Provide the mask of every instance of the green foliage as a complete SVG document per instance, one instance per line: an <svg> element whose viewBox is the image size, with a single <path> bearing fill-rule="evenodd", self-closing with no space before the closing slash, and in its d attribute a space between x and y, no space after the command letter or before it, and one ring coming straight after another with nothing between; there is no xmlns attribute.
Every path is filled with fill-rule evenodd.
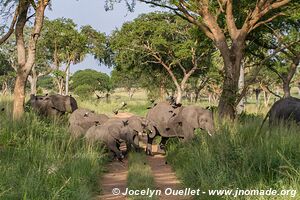
<svg viewBox="0 0 300 200"><path fill-rule="evenodd" d="M3 53L5 52L0 51L0 85L2 85L6 84L7 86L7 88L12 88L12 87L14 83L14 79L16 75L16 74L9 61L7 57L8 56Z"/></svg>
<svg viewBox="0 0 300 200"><path fill-rule="evenodd" d="M95 30L89 25L81 27L81 32L87 39L89 53L93 55L95 59L99 60L100 63L103 63L107 65L111 65L111 61L110 54L107 44L107 38L104 33L99 32Z"/></svg>
<svg viewBox="0 0 300 200"><path fill-rule="evenodd" d="M205 74L210 62L210 56L208 56L213 49L203 35L184 20L174 15L167 13L158 13L145 14L140 16L132 22L125 23L120 30L114 31L110 39L110 46L114 54L114 62L117 71L125 76L134 76L130 79L135 80L143 87L151 91L157 88L166 88L171 89L170 85L174 84L170 74L166 69L165 65L169 66L178 81L182 81L184 74L183 70L189 72L196 64L198 67L194 76ZM200 56L206 55L205 59Z"/></svg>
<svg viewBox="0 0 300 200"><path fill-rule="evenodd" d="M139 73L129 70L130 71L125 71L125 69L117 69L115 67L111 73L111 80L114 87L122 87L127 89L128 90L132 89L130 88L135 88L139 87L140 81Z"/></svg>
<svg viewBox="0 0 300 200"><path fill-rule="evenodd" d="M83 84L78 86L74 89L74 93L80 97L80 98L84 99L88 99L93 94L94 90L91 85L85 84Z"/></svg>
<svg viewBox="0 0 300 200"><path fill-rule="evenodd" d="M218 134L213 137L209 137L205 132L199 132L195 140L190 143L184 144L174 141L169 143L168 147L169 149L167 158L186 187L197 188L201 187L202 192L211 189L267 189L271 188L280 190L290 188L299 190L300 172L300 152L298 140L300 140L299 127L294 126L288 128L280 126L278 127L265 127L259 134L258 132L262 119L256 116L251 116L241 122L231 123L233 122L227 122L219 126ZM210 196L202 195L196 199L222 199L223 197ZM236 199L252 199L252 197L241 196ZM287 196L282 196L277 199L287 199ZM266 199L269 197L261 197L261 199Z"/></svg>
<svg viewBox="0 0 300 200"><path fill-rule="evenodd" d="M86 144L84 140L75 140L70 137L65 120L59 120L55 122L47 122L47 120L42 120L31 113L27 113L21 121L17 122L12 122L9 106L12 106L1 101L0 107L5 107L7 112L1 112L0 131L0 177L0 199L77 199L91 199L98 190L98 178L104 170L104 165L107 159L103 148L99 146L90 146Z"/></svg>
<svg viewBox="0 0 300 200"><path fill-rule="evenodd" d="M74 73L74 74L71 78L71 88L73 88L75 92L76 91L83 91L83 88L87 89L90 94L96 91L105 92L110 92L111 88L111 83L110 78L107 74L90 69L85 69L87 70L80 70Z"/></svg>
<svg viewBox="0 0 300 200"><path fill-rule="evenodd" d="M49 76L40 77L42 78L38 79L37 85L42 88L47 89L49 90L54 88L53 79L53 77L52 77L48 75Z"/></svg>

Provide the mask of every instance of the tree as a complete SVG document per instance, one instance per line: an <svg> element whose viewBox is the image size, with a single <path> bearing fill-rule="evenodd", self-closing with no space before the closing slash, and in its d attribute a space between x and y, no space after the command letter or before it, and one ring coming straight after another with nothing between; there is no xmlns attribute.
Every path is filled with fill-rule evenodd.
<svg viewBox="0 0 300 200"><path fill-rule="evenodd" d="M273 40L276 40L276 48L282 48L282 50L272 59L273 65L269 65L268 68L276 74L282 82L282 86L284 93L284 98L291 96L290 91L290 84L295 74L300 61L300 32L299 34L300 29L299 23L290 24L286 23L284 24L280 24L281 26L275 29L271 27L273 35L272 33Z"/></svg>
<svg viewBox="0 0 300 200"><path fill-rule="evenodd" d="M111 81L114 87L125 88L128 93L129 98L132 99L133 96L135 92L140 86L140 74L135 71L129 70L127 70L127 72L125 68L120 69L114 68L112 72L111 73Z"/></svg>
<svg viewBox="0 0 300 200"><path fill-rule="evenodd" d="M98 91L108 94L111 90L112 88L110 78L107 74L90 69L85 69L87 70L80 70L74 73L74 74L71 78L71 88L76 92L77 90L79 96L83 97L83 95L85 95L89 94L90 95ZM82 92L84 91L89 91L87 92Z"/></svg>
<svg viewBox="0 0 300 200"><path fill-rule="evenodd" d="M126 65L124 66L148 67L159 66L166 71L176 87L176 102L181 103L182 95L186 88L188 79L195 73L200 71L209 61L209 55L214 49L210 47L208 43L196 33L192 32L194 31L189 23L174 15L165 13L149 13L151 14L142 15L131 23L127 23L122 26L121 30L114 32L111 38L111 46L115 54L115 63L119 66ZM202 43L198 43L200 39Z"/></svg>
<svg viewBox="0 0 300 200"><path fill-rule="evenodd" d="M76 64L82 61L87 54L91 54L102 63L110 59L106 53L106 38L104 34L99 32L95 30L90 26L84 26L78 31L77 26L71 19L60 18L52 21L47 20L44 27L43 32L43 37L46 40L42 40L45 47L51 56L52 64L54 68L53 74L60 93L63 93L63 90L65 90L65 94L68 94L69 87L70 65L72 64ZM64 63L65 67L64 71L60 69Z"/></svg>
<svg viewBox="0 0 300 200"><path fill-rule="evenodd" d="M219 115L222 117L227 116L233 119L236 114L236 106L239 101L238 94L238 85L240 74L240 70L245 51L247 37L252 31L276 18L283 16L285 11L291 12L292 8L296 14L299 9L299 2L288 0L269 0L247 1L219 0L214 1L202 0L139 0L139 1L156 6L167 8L196 26L203 31L204 34L213 41L214 45L218 48L222 56L224 63L224 77L222 94L219 103Z"/></svg>
<svg viewBox="0 0 300 200"><path fill-rule="evenodd" d="M46 20L45 25L43 32L43 38L46 40L42 42L52 56L52 62L54 66L54 76L59 89L59 93L63 94L63 84L65 84L65 94L68 94L70 70L70 64L76 64L81 62L88 52L87 39L84 35L79 32L75 23L70 19L61 18L51 21ZM63 72L59 72L62 64L66 66Z"/></svg>
<svg viewBox="0 0 300 200"><path fill-rule="evenodd" d="M36 51L36 45L43 25L45 8L48 6L49 0L39 0L36 2L34 1L20 0L17 7L17 18L15 26L15 31L17 54L18 58L17 67L17 75L15 83L14 92L13 119L19 119L23 114L24 110L25 92L25 88L28 76L33 66L35 61ZM34 24L32 28L32 32L28 41L28 47L25 46L24 33L24 28L30 17L34 17ZM34 10L35 14L28 17L30 10Z"/></svg>

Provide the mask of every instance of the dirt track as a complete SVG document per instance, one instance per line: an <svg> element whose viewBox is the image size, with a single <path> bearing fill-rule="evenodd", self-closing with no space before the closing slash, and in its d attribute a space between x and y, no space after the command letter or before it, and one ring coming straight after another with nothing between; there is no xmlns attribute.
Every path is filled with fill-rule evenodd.
<svg viewBox="0 0 300 200"><path fill-rule="evenodd" d="M148 162L151 168L154 179L156 184L156 189L162 190L162 195L158 198L161 200L186 200L190 197L174 196L168 196L164 195L164 190L167 188L178 189L182 188L180 183L171 167L167 164L164 156L159 154L155 154L157 155L147 157ZM101 179L101 184L102 194L98 199L105 200L124 200L128 198L120 195L113 195L111 191L115 188L119 188L121 192L124 192L127 186L128 163L126 159L123 164L118 161L114 161L107 166L109 170ZM157 146L155 144L153 147L154 153L157 149Z"/></svg>

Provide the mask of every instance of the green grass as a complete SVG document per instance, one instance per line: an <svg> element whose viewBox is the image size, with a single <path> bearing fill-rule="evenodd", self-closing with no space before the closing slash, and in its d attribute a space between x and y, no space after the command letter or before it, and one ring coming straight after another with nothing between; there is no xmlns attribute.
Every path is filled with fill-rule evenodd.
<svg viewBox="0 0 300 200"><path fill-rule="evenodd" d="M127 182L127 186L129 189L136 190L146 190L147 188L151 189L155 189L155 184L151 169L147 162L145 153L135 153L133 152L129 154L129 166ZM128 198L132 200L155 200L158 198L154 196L150 198L151 197L139 196L129 196Z"/></svg>
<svg viewBox="0 0 300 200"><path fill-rule="evenodd" d="M262 119L257 117L245 117L242 121L233 123L227 122L219 126L218 134L213 137L209 137L206 133L198 133L196 139L189 143L183 144L175 140L169 142L168 149L167 160L173 167L185 186L193 188L198 188L205 191L209 189L267 189L271 188L276 189L294 189L300 192L300 132L299 127L278 127L270 129L266 126L260 133L257 130L261 123ZM248 197L248 199L289 199L289 196L282 196L270 197L264 196L260 197ZM226 199L226 197L206 196L201 195L195 199ZM247 199L244 195L235 199ZM299 194L295 199L299 199ZM232 199L232 197L227 197L227 199Z"/></svg>
<svg viewBox="0 0 300 200"><path fill-rule="evenodd" d="M18 122L12 122L10 110L11 106L10 102L2 100L0 104L0 108L5 107L7 112L1 112L0 131L0 199L10 200L21 199L28 199L32 200L45 199L77 199L79 200L90 199L97 193L99 193L99 177L102 173L107 159L103 148L98 146L89 146L82 140L74 140L70 138L65 120L58 120L54 122L42 119L31 113L26 113L23 119Z"/></svg>
<svg viewBox="0 0 300 200"><path fill-rule="evenodd" d="M102 113L106 114L111 117L114 115L113 111L121 106L122 102L126 99L122 99L120 100L112 100L111 102L107 103L103 101L96 100L92 100L78 101L79 107L83 107L92 110L96 111L98 113ZM127 104L126 108L121 110L120 112L127 112L142 116L145 116L147 112L147 107L151 104L146 100L139 100L135 99L130 101L125 101Z"/></svg>

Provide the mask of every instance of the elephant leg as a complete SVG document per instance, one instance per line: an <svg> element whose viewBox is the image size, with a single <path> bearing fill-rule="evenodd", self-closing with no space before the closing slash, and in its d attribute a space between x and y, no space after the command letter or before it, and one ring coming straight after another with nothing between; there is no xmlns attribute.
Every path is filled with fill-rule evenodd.
<svg viewBox="0 0 300 200"><path fill-rule="evenodd" d="M194 130L196 130L192 127L186 126L184 128L183 126L184 133L184 137L183 141L186 142L190 141L194 136Z"/></svg>
<svg viewBox="0 0 300 200"><path fill-rule="evenodd" d="M120 150L119 150L117 146L118 146L117 142L115 140L114 142L111 142L108 144L108 148L115 153L116 156L119 161L123 161L121 160L125 157L124 156Z"/></svg>
<svg viewBox="0 0 300 200"><path fill-rule="evenodd" d="M129 152L133 151L133 147L132 147L131 143L127 142L126 143L126 154Z"/></svg>
<svg viewBox="0 0 300 200"><path fill-rule="evenodd" d="M166 146L167 140L170 138L166 137L163 137L162 135L161 141L158 146L157 152L160 153L165 154L166 152Z"/></svg>
<svg viewBox="0 0 300 200"><path fill-rule="evenodd" d="M148 134L147 139L147 141L146 154L152 156L153 156L152 149L152 144L155 137L151 138L150 138Z"/></svg>

